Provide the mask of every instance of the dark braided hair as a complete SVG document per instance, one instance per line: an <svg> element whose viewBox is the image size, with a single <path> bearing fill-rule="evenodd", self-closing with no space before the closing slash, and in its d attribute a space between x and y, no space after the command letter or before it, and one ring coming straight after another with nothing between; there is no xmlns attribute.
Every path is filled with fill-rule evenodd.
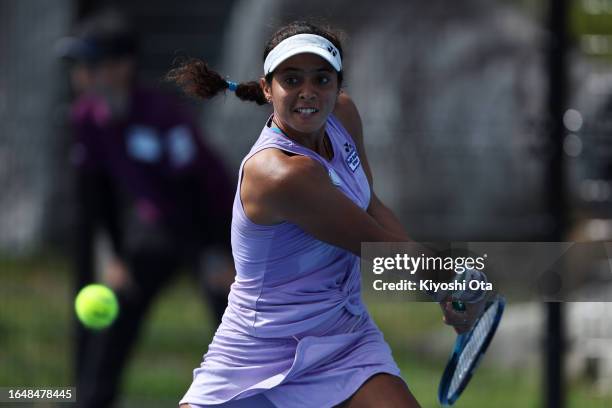
<svg viewBox="0 0 612 408"><path fill-rule="evenodd" d="M188 95L204 99L208 99L229 88L228 82L218 73L209 68L208 64L201 60L192 58L180 63L178 67L170 70L166 76L166 80L174 82L182 88ZM271 50L282 41L297 34L314 34L326 38L338 49L341 59L343 54L340 38L342 34L330 28L320 26L304 21L295 21L280 28L267 43L264 50L263 62ZM259 106L268 102L258 81L250 81L243 83L239 83L235 91L236 96L242 100L256 102ZM343 73L338 71L338 85L342 85ZM266 82L271 83L273 76L273 72L265 76Z"/></svg>
<svg viewBox="0 0 612 408"><path fill-rule="evenodd" d="M210 68L206 62L198 59L189 59L170 71L166 76L167 80L177 83L188 95L199 98L208 99L229 88L229 85L223 77L218 73ZM254 81L239 84L235 92L240 99L249 101L253 101L260 105L266 104L267 101L258 82Z"/></svg>

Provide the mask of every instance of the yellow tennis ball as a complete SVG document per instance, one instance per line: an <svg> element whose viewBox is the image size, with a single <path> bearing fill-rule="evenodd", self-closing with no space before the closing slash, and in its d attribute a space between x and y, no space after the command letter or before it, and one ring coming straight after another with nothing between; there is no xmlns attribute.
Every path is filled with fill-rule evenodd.
<svg viewBox="0 0 612 408"><path fill-rule="evenodd" d="M119 312L119 307L117 299L113 291L104 285L98 284L91 284L82 288L75 299L75 309L77 316L84 326L93 329L102 329L109 326L115 319Z"/></svg>

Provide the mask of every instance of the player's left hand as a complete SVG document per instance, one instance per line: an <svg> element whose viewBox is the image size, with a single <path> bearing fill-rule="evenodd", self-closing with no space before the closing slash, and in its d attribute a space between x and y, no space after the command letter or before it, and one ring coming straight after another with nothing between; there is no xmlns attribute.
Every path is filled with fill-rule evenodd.
<svg viewBox="0 0 612 408"><path fill-rule="evenodd" d="M449 297L440 304L443 314L443 319L444 323L453 327L458 335L469 331L477 320L483 313L486 302L486 298L476 303L465 303L465 311L458 311L454 309L452 303L453 299Z"/></svg>

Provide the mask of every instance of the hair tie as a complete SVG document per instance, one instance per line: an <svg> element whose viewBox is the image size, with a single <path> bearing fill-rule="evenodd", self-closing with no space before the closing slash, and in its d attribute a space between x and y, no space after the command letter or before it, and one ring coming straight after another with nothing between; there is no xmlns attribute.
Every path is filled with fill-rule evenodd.
<svg viewBox="0 0 612 408"><path fill-rule="evenodd" d="M226 80L227 86L228 84L228 89L233 92L235 92L237 90L238 86L239 85L235 82L230 81Z"/></svg>

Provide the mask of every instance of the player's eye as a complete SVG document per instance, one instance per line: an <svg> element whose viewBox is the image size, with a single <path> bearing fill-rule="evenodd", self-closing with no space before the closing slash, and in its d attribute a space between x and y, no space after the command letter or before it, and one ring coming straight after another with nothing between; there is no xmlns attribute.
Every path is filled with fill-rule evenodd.
<svg viewBox="0 0 612 408"><path fill-rule="evenodd" d="M331 80L328 75L320 75L318 78L318 80L319 84L324 85L328 84Z"/></svg>
<svg viewBox="0 0 612 408"><path fill-rule="evenodd" d="M295 76L288 76L284 78L284 83L288 85L296 85L299 83L299 79Z"/></svg>

